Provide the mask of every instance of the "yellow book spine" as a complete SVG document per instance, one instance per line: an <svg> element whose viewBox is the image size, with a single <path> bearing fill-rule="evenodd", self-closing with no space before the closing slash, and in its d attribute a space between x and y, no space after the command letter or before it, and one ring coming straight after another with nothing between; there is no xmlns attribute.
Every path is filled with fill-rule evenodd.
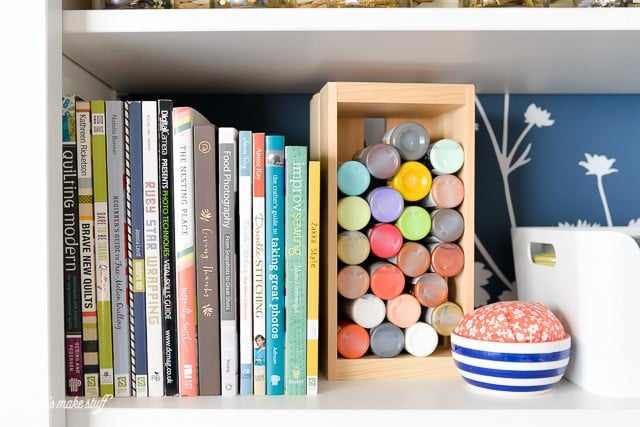
<svg viewBox="0 0 640 427"><path fill-rule="evenodd" d="M307 297L308 301L307 312L307 395L318 394L318 350L319 328L319 259L320 249L319 245L320 233L320 160L310 160L308 167L308 258L307 266L308 272L308 282Z"/></svg>

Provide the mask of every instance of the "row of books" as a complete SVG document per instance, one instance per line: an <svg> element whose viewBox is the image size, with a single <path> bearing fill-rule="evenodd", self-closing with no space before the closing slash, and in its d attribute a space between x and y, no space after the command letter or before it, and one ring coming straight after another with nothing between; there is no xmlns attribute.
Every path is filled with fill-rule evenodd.
<svg viewBox="0 0 640 427"><path fill-rule="evenodd" d="M191 107L174 106L172 99L146 100L84 100L74 95L62 99L62 178L66 394L70 396L156 396L317 394L318 344L319 220L320 162L308 160L308 147L285 144L285 136L218 126Z"/></svg>

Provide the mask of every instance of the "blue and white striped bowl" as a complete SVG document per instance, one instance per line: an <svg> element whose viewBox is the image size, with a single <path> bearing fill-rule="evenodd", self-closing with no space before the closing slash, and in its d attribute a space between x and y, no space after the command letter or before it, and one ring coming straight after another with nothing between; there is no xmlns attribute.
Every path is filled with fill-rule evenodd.
<svg viewBox="0 0 640 427"><path fill-rule="evenodd" d="M465 338L452 333L450 338L453 360L458 371L467 383L486 392L524 396L541 394L550 390L563 376L570 359L571 338L548 342L532 343L511 343L487 341Z"/></svg>

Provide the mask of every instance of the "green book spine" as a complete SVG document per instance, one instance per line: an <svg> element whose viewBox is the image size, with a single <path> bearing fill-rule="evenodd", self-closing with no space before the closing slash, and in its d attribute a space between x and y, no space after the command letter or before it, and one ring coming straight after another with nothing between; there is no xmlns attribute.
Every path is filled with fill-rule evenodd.
<svg viewBox="0 0 640 427"><path fill-rule="evenodd" d="M96 302L95 265L94 246L95 248L94 234L93 177L92 168L92 158L90 101L76 101L76 123L78 154L78 177L80 241L82 296L82 310L84 365L85 397L99 397L99 373L98 350L97 315Z"/></svg>
<svg viewBox="0 0 640 427"><path fill-rule="evenodd" d="M306 372L307 360L306 355L307 333L306 329L307 317L307 207L308 166L306 146L285 146L285 283L285 395L306 395Z"/></svg>
<svg viewBox="0 0 640 427"><path fill-rule="evenodd" d="M105 123L105 100L91 100L91 119L93 167L95 234L96 280L97 296L98 344L98 350L100 373L100 396L114 395L114 383L112 343L111 300L110 271L109 238L107 165L107 147Z"/></svg>

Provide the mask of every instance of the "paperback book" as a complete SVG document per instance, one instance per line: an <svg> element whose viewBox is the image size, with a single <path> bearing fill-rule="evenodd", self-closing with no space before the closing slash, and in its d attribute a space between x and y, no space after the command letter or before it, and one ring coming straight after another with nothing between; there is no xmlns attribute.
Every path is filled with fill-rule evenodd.
<svg viewBox="0 0 640 427"><path fill-rule="evenodd" d="M65 391L67 396L84 396L82 314L80 261L80 240L78 194L77 152L76 137L76 96L62 96L62 200L63 210L62 214L63 224L63 270L65 333L65 367L66 371L65 382L66 386Z"/></svg>
<svg viewBox="0 0 640 427"><path fill-rule="evenodd" d="M285 225L285 315L285 394L290 395L305 395L307 379L306 369L307 359L306 351L307 343L307 255L307 189L308 183L307 146L285 146L285 209L284 213Z"/></svg>
<svg viewBox="0 0 640 427"><path fill-rule="evenodd" d="M251 395L253 379L252 371L253 363L253 337L252 333L253 327L252 297L253 291L252 268L252 206L253 202L252 191L252 132L247 130L240 130L238 136L238 190L239 234L239 338L240 364L240 395Z"/></svg>
<svg viewBox="0 0 640 427"><path fill-rule="evenodd" d="M125 115L125 173L127 193L127 229L128 271L130 306L130 340L131 380L132 390L137 397L148 397L147 343L146 328L145 262L144 221L144 182L142 172L143 161L142 124L142 106L141 101L126 101L124 105Z"/></svg>
<svg viewBox="0 0 640 427"><path fill-rule="evenodd" d="M159 162L158 168L159 182L159 207L161 241L160 264L160 270L162 297L164 392L165 396L173 396L179 394L178 365L176 283L175 262L173 188L172 131L173 127L172 122L173 101L169 99L159 99L157 103L158 111L158 128Z"/></svg>
<svg viewBox="0 0 640 427"><path fill-rule="evenodd" d="M215 184L217 180L217 130L214 124L201 124L193 127L194 137L193 143L194 163L195 225L196 229L195 254L197 305L198 366L208 368L199 370L199 395L221 395L220 326L218 256L218 190Z"/></svg>
<svg viewBox="0 0 640 427"><path fill-rule="evenodd" d="M112 326L111 315L111 276L109 247L110 243L108 211L107 170L107 148L105 114L105 100L91 100L91 129L92 133L93 177L95 228L96 281L97 295L98 345L100 375L100 396L114 395Z"/></svg>
<svg viewBox="0 0 640 427"><path fill-rule="evenodd" d="M106 114L108 201L110 249L112 325L113 331L113 346L115 397L123 397L130 396L130 354L128 284L126 250L126 191L124 145L124 112L123 101L117 100L107 100L105 104Z"/></svg>
<svg viewBox="0 0 640 427"><path fill-rule="evenodd" d="M175 224L175 251L177 310L178 329L179 393L184 396L197 396L199 388L198 381L196 290L195 254L195 225L193 151L193 126L203 124L210 123L208 119L196 110L189 107L173 107L173 169Z"/></svg>
<svg viewBox="0 0 640 427"><path fill-rule="evenodd" d="M284 145L284 135L265 135L265 203L266 225L266 266L268 271L266 285L266 328L267 332L266 341L266 395L284 395L285 361L284 357L285 333L285 310L284 298L285 256L284 189L284 166L285 160Z"/></svg>
<svg viewBox="0 0 640 427"><path fill-rule="evenodd" d="M237 261L236 230L238 170L237 164L238 140L238 130L231 127L220 127L218 135L218 162L219 214L218 218L219 230L219 267L220 317L221 367L222 395L235 395L239 393L238 378L238 354L237 293Z"/></svg>
<svg viewBox="0 0 640 427"><path fill-rule="evenodd" d="M253 132L253 153L252 157L253 169L252 177L253 185L253 203L252 210L253 220L252 224L253 246L253 269L252 273L253 287L253 342L254 346L253 355L253 395L266 395L265 372L266 343L265 318L265 236L265 203L264 194L265 190L264 165L265 154L264 149L264 142L265 134L261 132Z"/></svg>
<svg viewBox="0 0 640 427"><path fill-rule="evenodd" d="M319 283L320 227L320 160L310 160L308 167L308 246L307 250L308 254L307 267L308 274L307 283L307 395L318 395L319 315Z"/></svg>
<svg viewBox="0 0 640 427"><path fill-rule="evenodd" d="M144 182L144 243L146 310L147 344L148 396L164 396L164 356L161 300L160 237L158 178L158 142L157 119L157 101L142 101L143 178Z"/></svg>
<svg viewBox="0 0 640 427"><path fill-rule="evenodd" d="M78 196L80 235L81 276L82 290L82 329L85 397L99 398L99 375L97 318L95 272L93 196L90 111L90 101L76 100L76 125L78 164Z"/></svg>

